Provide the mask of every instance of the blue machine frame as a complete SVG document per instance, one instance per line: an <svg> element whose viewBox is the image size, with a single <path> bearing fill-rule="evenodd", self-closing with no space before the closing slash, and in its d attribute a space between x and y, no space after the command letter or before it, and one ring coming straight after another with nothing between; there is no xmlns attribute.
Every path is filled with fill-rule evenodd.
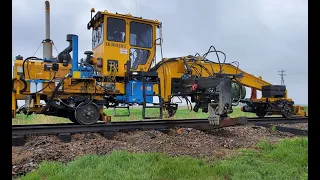
<svg viewBox="0 0 320 180"><path fill-rule="evenodd" d="M121 96L116 96L116 100L122 102L129 103L133 103L142 104L144 100L143 99L143 88L142 90L143 85L142 81L129 81L126 85L125 91L126 89L126 94ZM152 95L153 93L153 84L149 84L146 82L145 88L146 95ZM146 103L153 103L153 96L146 96Z"/></svg>

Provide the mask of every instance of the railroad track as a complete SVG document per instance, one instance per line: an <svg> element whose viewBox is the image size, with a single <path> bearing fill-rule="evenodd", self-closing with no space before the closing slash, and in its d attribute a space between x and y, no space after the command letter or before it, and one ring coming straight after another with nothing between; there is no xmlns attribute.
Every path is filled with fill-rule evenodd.
<svg viewBox="0 0 320 180"><path fill-rule="evenodd" d="M208 119L200 119L178 120L162 120L140 121L119 122L105 123L100 123L92 125L59 124L23 125L12 125L12 142L16 141L20 141L27 135L44 135L57 134L61 140L66 141L71 141L71 134L78 133L102 133L107 138L111 136L113 132L119 131L146 130L155 129L160 130L164 130L176 127L184 127L193 128L201 130L207 130L224 127L236 125L247 124L254 124L262 126L267 126L271 124L290 123L308 123L308 117L294 117L287 119L280 117L267 117L262 119L256 118L252 118L240 117L222 121L219 126L215 126L209 125ZM298 132L299 130L295 130L291 128L283 128L277 126L276 129L281 130L292 133L297 132L297 134L307 134L307 131L302 132Z"/></svg>

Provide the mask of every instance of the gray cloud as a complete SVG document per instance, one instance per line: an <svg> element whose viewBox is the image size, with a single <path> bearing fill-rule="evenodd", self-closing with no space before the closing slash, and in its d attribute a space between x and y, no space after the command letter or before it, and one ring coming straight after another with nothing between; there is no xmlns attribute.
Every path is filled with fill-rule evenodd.
<svg viewBox="0 0 320 180"><path fill-rule="evenodd" d="M308 104L308 79L307 70L308 56L307 52L308 46L307 1L301 0L241 0L231 0L227 1L207 0L190 1L182 0L102 0L65 0L63 1L51 1L51 38L60 52L67 46L66 34L70 33L79 34L79 51L83 52L91 49L91 32L85 28L90 18L90 10L93 6L97 10L108 10L109 12L128 13L150 19L157 19L163 23L164 45L163 49L165 57L193 54L197 52L201 54L205 53L211 44L218 49L226 53L228 62L236 60L240 62L240 68L258 76L274 84L280 84L280 77L277 71L284 69L287 73L285 80L289 93L296 103L303 104ZM32 56L44 37L44 0L29 1L25 0L13 0L13 10L20 13L13 13L13 55ZM36 55L42 56L42 47ZM210 56L214 60L215 56Z"/></svg>

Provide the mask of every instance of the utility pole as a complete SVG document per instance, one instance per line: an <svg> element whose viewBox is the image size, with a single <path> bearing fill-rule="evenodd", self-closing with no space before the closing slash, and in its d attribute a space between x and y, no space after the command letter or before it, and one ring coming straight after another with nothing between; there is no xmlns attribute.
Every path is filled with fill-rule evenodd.
<svg viewBox="0 0 320 180"><path fill-rule="evenodd" d="M283 74L286 72L282 69L281 71L277 71L281 74L279 74L281 77L281 85L285 85L284 82L284 76L286 76L286 74Z"/></svg>

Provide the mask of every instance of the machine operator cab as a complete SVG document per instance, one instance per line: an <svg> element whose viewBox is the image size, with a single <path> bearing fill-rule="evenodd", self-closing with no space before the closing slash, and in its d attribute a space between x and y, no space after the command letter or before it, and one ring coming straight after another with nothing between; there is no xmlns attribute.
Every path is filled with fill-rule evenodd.
<svg viewBox="0 0 320 180"><path fill-rule="evenodd" d="M89 31L92 27L92 36L93 62L94 65L99 68L100 73L104 76L108 76L115 72L113 68L116 68L116 77L124 77L127 70L127 66L129 65L131 71L148 71L155 57L156 45L160 45L156 41L161 39L156 37L156 29L161 30L161 23L156 20L148 20L132 16L129 14L124 15L116 13L110 13L106 11L102 12L98 11L88 24L87 27ZM94 9L90 12L93 13Z"/></svg>

